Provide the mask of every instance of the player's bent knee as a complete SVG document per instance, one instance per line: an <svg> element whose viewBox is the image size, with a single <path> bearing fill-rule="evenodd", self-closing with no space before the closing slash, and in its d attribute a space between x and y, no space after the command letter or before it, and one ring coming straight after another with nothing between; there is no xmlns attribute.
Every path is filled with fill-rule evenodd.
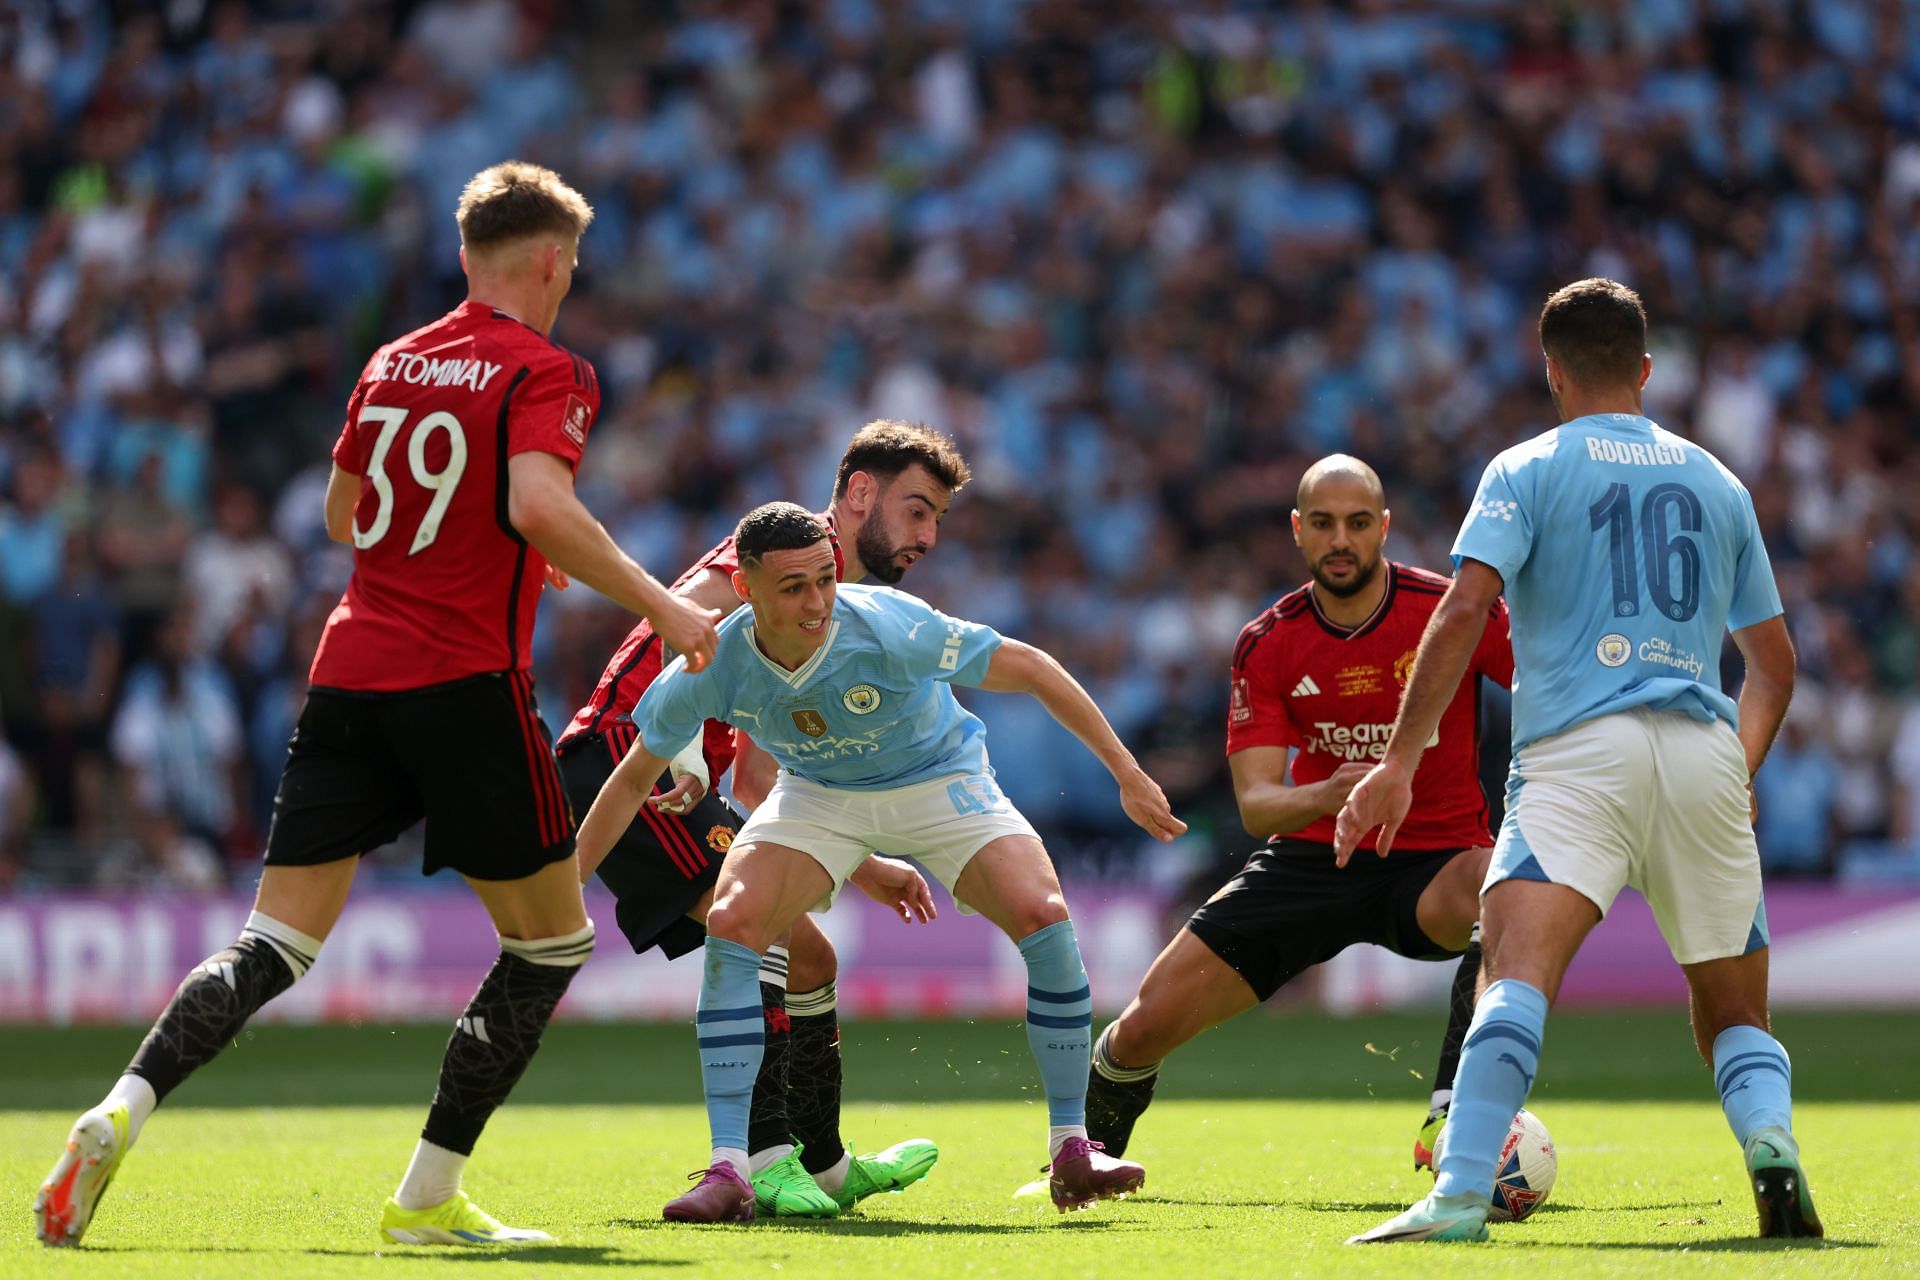
<svg viewBox="0 0 1920 1280"><path fill-rule="evenodd" d="M708 912L706 926L709 937L733 942L747 947L758 953L764 953L776 935L756 913L746 908L737 897L731 895L715 902Z"/></svg>
<svg viewBox="0 0 1920 1280"><path fill-rule="evenodd" d="M1057 892L1052 892L1027 902L1016 904L1012 913L1013 933L1016 940L1022 940L1041 930L1071 919L1063 896Z"/></svg>

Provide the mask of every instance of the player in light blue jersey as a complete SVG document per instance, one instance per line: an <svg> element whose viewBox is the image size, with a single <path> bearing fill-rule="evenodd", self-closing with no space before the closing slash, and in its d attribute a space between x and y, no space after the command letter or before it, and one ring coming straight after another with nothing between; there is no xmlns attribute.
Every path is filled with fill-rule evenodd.
<svg viewBox="0 0 1920 1280"><path fill-rule="evenodd" d="M792 503L773 503L750 512L737 527L735 588L749 605L721 623L719 643L707 671L692 674L676 659L652 684L632 714L641 737L598 796L577 838L583 869L595 865L644 803L677 804L679 790L648 799L663 768L713 718L743 729L781 767L778 780L729 848L710 910L697 1029L713 1146L713 1159L698 1185L666 1206L665 1217L679 1221L747 1220L754 1215L745 1148L749 1101L765 1043L757 981L761 953L808 910L826 910L851 873L875 850L913 856L948 887L963 910L983 914L1018 944L1029 972L1027 1034L1048 1095L1052 1198L1063 1210L1131 1192L1145 1181L1141 1166L1106 1156L1086 1136L1084 1112L1090 1049L1091 993L1059 883L1038 835L998 789L986 754L984 726L953 697L952 683L1032 695L1109 767L1128 817L1166 842L1186 830L1083 689L1050 655L887 588L837 584L833 552L818 518Z"/></svg>
<svg viewBox="0 0 1920 1280"><path fill-rule="evenodd" d="M1501 453L1488 467L1454 547L1456 577L1422 641L1385 759L1351 792L1337 822L1336 851L1343 859L1377 825L1382 857L1408 809L1411 772L1466 664L1495 596L1507 594L1515 659L1513 751L1505 818L1482 892L1483 971L1490 980L1469 1030L1456 1081L1445 1154L1431 1196L1352 1242L1483 1239L1496 1163L1511 1121L1534 1083L1547 1010L1576 951L1625 884L1642 891L1690 985L1694 1031L1746 1160L1763 1236L1822 1235L1791 1130L1790 1060L1767 1030L1767 935L1749 781L1766 755L1791 697L1796 661L1749 493L1709 453L1640 414L1640 392L1651 370L1642 304L1630 288L1596 278L1562 288L1543 307L1539 332L1561 427ZM1719 652L1730 629L1747 668L1737 702L1719 688Z"/></svg>

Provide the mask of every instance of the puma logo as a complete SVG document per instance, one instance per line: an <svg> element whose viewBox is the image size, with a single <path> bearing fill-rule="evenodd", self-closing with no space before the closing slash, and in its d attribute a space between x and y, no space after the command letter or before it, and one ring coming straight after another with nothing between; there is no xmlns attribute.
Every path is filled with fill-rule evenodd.
<svg viewBox="0 0 1920 1280"><path fill-rule="evenodd" d="M1534 1078L1534 1074L1527 1071L1517 1058L1509 1053L1502 1053L1498 1060L1512 1066L1523 1078L1524 1087L1530 1091Z"/></svg>
<svg viewBox="0 0 1920 1280"><path fill-rule="evenodd" d="M909 641L912 641L916 636L919 629L924 626L926 620L922 619L914 623L910 629L908 635Z"/></svg>
<svg viewBox="0 0 1920 1280"><path fill-rule="evenodd" d="M761 726L761 721L759 713L739 708L732 708L728 714L728 719L736 721L750 719L758 730Z"/></svg>

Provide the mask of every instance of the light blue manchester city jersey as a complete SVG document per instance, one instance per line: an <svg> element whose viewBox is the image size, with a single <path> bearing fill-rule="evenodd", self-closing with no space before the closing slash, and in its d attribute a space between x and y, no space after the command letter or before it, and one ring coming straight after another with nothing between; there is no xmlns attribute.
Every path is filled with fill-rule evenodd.
<svg viewBox="0 0 1920 1280"><path fill-rule="evenodd" d="M1718 662L1725 632L1758 624L1783 611L1750 496L1740 481L1706 450L1639 415L1606 414L1581 417L1502 453L1489 465L1453 548L1453 560L1478 559L1501 573L1510 610L1515 662L1513 748L1599 716L1637 706L1681 712L1699 720L1722 719L1737 727L1736 704L1720 689Z"/></svg>
<svg viewBox="0 0 1920 1280"><path fill-rule="evenodd" d="M791 673L764 656L755 640L751 608L741 608L720 624L718 646L707 670L689 674L683 657L668 665L643 695L632 717L651 753L668 758L694 739L709 718L741 728L785 769L816 783L850 789L893 788L941 776L989 773L981 720L958 705L949 684L979 685L1002 638L989 627L948 617L914 596L882 586L840 585L826 640L807 663Z"/></svg>

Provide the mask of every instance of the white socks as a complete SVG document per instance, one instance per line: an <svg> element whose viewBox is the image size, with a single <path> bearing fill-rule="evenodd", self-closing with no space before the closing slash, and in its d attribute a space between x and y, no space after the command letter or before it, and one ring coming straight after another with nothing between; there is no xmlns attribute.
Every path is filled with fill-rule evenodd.
<svg viewBox="0 0 1920 1280"><path fill-rule="evenodd" d="M468 1157L421 1139L401 1184L394 1197L403 1210L417 1210L428 1208L446 1201L459 1191L461 1175Z"/></svg>
<svg viewBox="0 0 1920 1280"><path fill-rule="evenodd" d="M744 1149L725 1147L715 1147L713 1151L711 1163L718 1163L724 1160L732 1165L743 1181L751 1182L752 1166L748 1153Z"/></svg>
<svg viewBox="0 0 1920 1280"><path fill-rule="evenodd" d="M749 1163L751 1176L757 1176L766 1169L777 1163L795 1150L794 1144L786 1143L772 1146L752 1153Z"/></svg>
<svg viewBox="0 0 1920 1280"><path fill-rule="evenodd" d="M1087 1138L1087 1130L1084 1124L1079 1125L1071 1125L1051 1126L1049 1130L1049 1144L1050 1160L1058 1157L1060 1151L1067 1139L1077 1137L1083 1139Z"/></svg>
<svg viewBox="0 0 1920 1280"><path fill-rule="evenodd" d="M817 1185L829 1195L837 1195L843 1188L851 1167L852 1157L850 1151L843 1149L837 1162L828 1169L813 1175Z"/></svg>
<svg viewBox="0 0 1920 1280"><path fill-rule="evenodd" d="M129 1146L136 1139L144 1123L157 1107L158 1101L155 1091L144 1077L128 1073L119 1078L97 1109L108 1112L124 1104L129 1109Z"/></svg>

